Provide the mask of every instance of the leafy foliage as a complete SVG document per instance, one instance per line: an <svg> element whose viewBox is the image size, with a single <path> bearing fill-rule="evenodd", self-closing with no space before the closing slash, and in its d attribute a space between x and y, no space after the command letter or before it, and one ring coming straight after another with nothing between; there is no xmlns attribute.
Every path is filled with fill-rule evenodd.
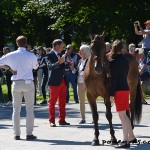
<svg viewBox="0 0 150 150"><path fill-rule="evenodd" d="M1 0L0 7L1 5L0 15L0 19L4 21L0 26L3 30L1 31L1 35L6 38L0 40L4 42L4 39L8 41L9 39L15 41L16 36L23 34L27 36L32 46L36 44L41 45L44 43L48 46L50 46L51 41L56 38L64 38L65 43L70 43L71 41L75 41L80 44L82 41L89 42L89 33L101 33L104 29L107 33L106 41L114 40L116 38L121 38L125 39L129 42L139 42L142 38L135 35L133 25L134 21L138 20L142 23L149 19L150 8L149 1L147 0L140 1L136 0L131 1L129 0L113 0L109 1L101 0L96 1L86 0L21 0Z"/></svg>

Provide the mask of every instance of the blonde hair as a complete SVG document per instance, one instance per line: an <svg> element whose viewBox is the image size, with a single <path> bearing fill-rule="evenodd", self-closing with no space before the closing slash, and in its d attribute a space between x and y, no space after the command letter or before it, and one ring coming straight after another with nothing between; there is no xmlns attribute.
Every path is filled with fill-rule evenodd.
<svg viewBox="0 0 150 150"><path fill-rule="evenodd" d="M86 55L86 59L88 59L90 57L91 53L91 49L89 45L82 45L81 47L80 45L80 50L83 50L84 51Z"/></svg>

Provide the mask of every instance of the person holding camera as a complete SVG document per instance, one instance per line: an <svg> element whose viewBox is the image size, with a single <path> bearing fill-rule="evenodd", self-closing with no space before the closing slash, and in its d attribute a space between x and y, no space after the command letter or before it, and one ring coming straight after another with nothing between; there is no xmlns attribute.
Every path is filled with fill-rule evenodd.
<svg viewBox="0 0 150 150"><path fill-rule="evenodd" d="M62 53L64 45L64 43L61 39L57 39L53 41L52 46L53 44L53 49L46 55L46 59L48 70L52 71L51 72L51 74L49 77L48 84L50 88L50 97L48 106L49 108L49 122L51 127L56 127L55 120L55 106L58 99L58 104L59 118L58 123L59 121L59 125L70 125L70 123L68 123L65 121L66 113L66 82L65 71L66 67L65 62L65 54L63 55Z"/></svg>
<svg viewBox="0 0 150 150"><path fill-rule="evenodd" d="M145 58L147 61L147 55L149 50L150 52L150 20L149 20L145 22L144 22L146 29L143 29L141 26L139 21L134 22L135 34L140 35L144 36L143 37L142 44L142 48L144 51Z"/></svg>
<svg viewBox="0 0 150 150"><path fill-rule="evenodd" d="M78 98L77 88L77 84L76 79L77 81L77 76L76 72L74 75L71 70L70 70L66 76L67 87L67 91L66 102L69 103L69 97L70 99L69 90L69 84L71 83L73 91L74 97L74 99L75 103L79 103ZM66 47L66 53L67 59L65 60L69 63L72 62L74 66L77 66L78 58L77 53L76 55L73 51L73 46L70 44L69 43Z"/></svg>

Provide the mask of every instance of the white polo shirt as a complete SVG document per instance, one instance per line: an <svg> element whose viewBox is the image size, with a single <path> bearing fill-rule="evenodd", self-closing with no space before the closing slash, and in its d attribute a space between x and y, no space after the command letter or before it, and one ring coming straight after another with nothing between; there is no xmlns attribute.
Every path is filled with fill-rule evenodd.
<svg viewBox="0 0 150 150"><path fill-rule="evenodd" d="M8 65L12 70L17 71L17 74L12 76L11 79L12 80L33 80L33 75L32 71L33 69L37 69L38 68L38 64L36 56L32 53L27 51L25 48L21 47L19 47L16 51L12 52L9 53L4 56L5 57L0 58L0 66Z"/></svg>

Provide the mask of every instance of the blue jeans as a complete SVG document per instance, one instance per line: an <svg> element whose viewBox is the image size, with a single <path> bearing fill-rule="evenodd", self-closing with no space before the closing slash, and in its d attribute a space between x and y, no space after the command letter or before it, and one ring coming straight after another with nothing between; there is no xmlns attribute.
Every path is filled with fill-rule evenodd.
<svg viewBox="0 0 150 150"><path fill-rule="evenodd" d="M47 75L43 75L42 82L42 91L43 99L46 100L46 87L48 80L48 73Z"/></svg>
<svg viewBox="0 0 150 150"><path fill-rule="evenodd" d="M66 76L67 88L66 101L68 102L70 97L69 92L69 83L71 83L73 89L74 97L74 101L77 102L78 102L77 86L77 81L76 83L77 79L77 75L72 73L71 70Z"/></svg>

